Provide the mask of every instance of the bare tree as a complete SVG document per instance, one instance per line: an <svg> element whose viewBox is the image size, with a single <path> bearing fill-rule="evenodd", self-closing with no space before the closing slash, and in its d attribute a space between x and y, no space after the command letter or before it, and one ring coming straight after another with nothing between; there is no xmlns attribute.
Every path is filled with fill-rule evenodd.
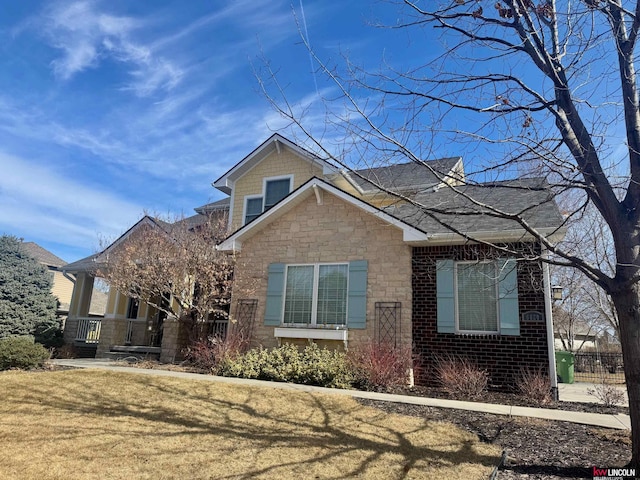
<svg viewBox="0 0 640 480"><path fill-rule="evenodd" d="M167 222L153 217L151 225L145 225L133 232L109 254L106 267L98 273L114 288L125 294L148 304L172 317L195 324L204 320L211 313L221 316L228 316L233 271L235 260L233 256L216 251L215 244L226 235L226 218L203 215Z"/></svg>
<svg viewBox="0 0 640 480"><path fill-rule="evenodd" d="M422 28L442 32L441 56L425 64L415 64L401 70L388 66L376 71L366 71L347 59L342 68L327 66L301 35L314 60L338 93L325 100L329 115L320 133L305 121L304 110L289 101L268 63L260 74L262 88L283 115L304 133L319 150L348 168L354 155L374 161L412 161L425 166L433 144L457 144L468 160L471 151L478 169L466 177L467 184L483 178L503 178L509 174L534 171L548 178L555 195L575 190L580 203L568 214L568 223L593 208L611 239L613 265L610 271L592 260L598 256L595 245L587 256L570 245L560 246L529 223L525 214L489 204L465 189L450 185L479 214L504 217L518 223L525 232L537 239L555 264L576 268L612 299L617 315L623 352L632 426L632 466L640 468L640 116L634 55L640 29L640 1L600 0L555 1L509 0L492 1L464 0L417 2L405 0L397 23L390 30L408 30L418 38ZM457 231L450 221L453 211L420 202L386 189L471 241L486 242ZM329 144L335 137L346 146L340 155ZM438 48L432 41L423 50Z"/></svg>
<svg viewBox="0 0 640 480"><path fill-rule="evenodd" d="M553 304L553 312L554 332L559 338L564 350L578 352L590 341L597 341L597 337L607 328L608 324L601 310L594 308L592 293L594 284L586 279L579 270L566 267L555 267L552 274L554 281L563 287L563 298Z"/></svg>
<svg viewBox="0 0 640 480"><path fill-rule="evenodd" d="M578 330L587 335L602 334L619 340L619 326L617 314L611 296L597 284L589 280L580 270L569 267L552 266L552 275L554 283L563 286L564 298L554 305L554 326L566 350L579 351L583 342L575 342ZM611 235L602 217L592 205L585 208L578 217L573 220L571 227L562 243L562 247L577 253L581 258L586 259L611 276L615 273L615 251ZM568 211L578 210L575 204L571 205L566 197L559 199L563 208Z"/></svg>

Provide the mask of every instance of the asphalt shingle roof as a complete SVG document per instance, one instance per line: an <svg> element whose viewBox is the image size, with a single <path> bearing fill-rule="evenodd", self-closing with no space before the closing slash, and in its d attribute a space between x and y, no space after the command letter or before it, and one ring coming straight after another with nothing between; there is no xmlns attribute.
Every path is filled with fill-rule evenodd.
<svg viewBox="0 0 640 480"><path fill-rule="evenodd" d="M360 188L365 191L377 190L374 183L390 189L424 189L438 184L442 181L428 168L423 165L415 163L406 163L387 166L356 170L348 175L352 180L357 183ZM451 157L425 162L429 167L442 176L447 175L460 159L460 157Z"/></svg>
<svg viewBox="0 0 640 480"><path fill-rule="evenodd" d="M508 214L519 214L532 228L558 228L563 224L563 218L545 180L540 178L514 180L456 187L459 192L445 186L436 191L427 191L416 195L415 200L427 208L406 203L400 203L384 208L386 212L429 234L451 232L437 220L437 218L463 233L476 232L497 232L522 229L521 225L515 220L493 216L491 210L486 205ZM435 215L436 219L426 213L426 209ZM468 197L481 204L475 204Z"/></svg>
<svg viewBox="0 0 640 480"><path fill-rule="evenodd" d="M66 262L52 253L37 244L33 242L22 242L21 247L24 252L38 260L42 264L54 267L59 267L67 264Z"/></svg>
<svg viewBox="0 0 640 480"><path fill-rule="evenodd" d="M228 210L230 205L230 197L227 197L220 200L210 203L194 208L197 213L205 215L213 211L222 210Z"/></svg>

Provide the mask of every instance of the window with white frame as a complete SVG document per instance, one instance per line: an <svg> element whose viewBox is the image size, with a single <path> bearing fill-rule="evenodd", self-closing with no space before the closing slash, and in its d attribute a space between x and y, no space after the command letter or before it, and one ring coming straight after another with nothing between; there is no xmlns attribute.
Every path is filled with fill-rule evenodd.
<svg viewBox="0 0 640 480"><path fill-rule="evenodd" d="M456 330L462 332L498 333L499 329L498 306L498 273L495 262L455 262L455 276L456 286L455 290L456 300Z"/></svg>
<svg viewBox="0 0 640 480"><path fill-rule="evenodd" d="M262 207L263 199L260 195L260 197L245 197L245 224L246 224L258 217L262 212Z"/></svg>
<svg viewBox="0 0 640 480"><path fill-rule="evenodd" d="M284 324L329 325L346 325L348 282L348 264L313 264L311 265L288 265L286 269L285 295L284 302Z"/></svg>
<svg viewBox="0 0 640 480"><path fill-rule="evenodd" d="M127 319L137 319L138 315L139 305L139 299L130 298L128 299L127 310Z"/></svg>
<svg viewBox="0 0 640 480"><path fill-rule="evenodd" d="M263 192L262 196L256 195L245 196L244 215L244 223L246 224L258 217L261 214L272 207L291 192L293 177L290 175L282 177L277 177L265 178L263 182Z"/></svg>
<svg viewBox="0 0 640 480"><path fill-rule="evenodd" d="M265 212L290 193L291 181L290 177L270 180L265 181L264 210Z"/></svg>

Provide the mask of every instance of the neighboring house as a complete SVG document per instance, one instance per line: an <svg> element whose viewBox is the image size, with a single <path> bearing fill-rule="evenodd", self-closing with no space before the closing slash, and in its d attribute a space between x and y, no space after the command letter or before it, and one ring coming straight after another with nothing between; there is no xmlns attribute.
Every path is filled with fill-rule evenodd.
<svg viewBox="0 0 640 480"><path fill-rule="evenodd" d="M129 297L114 288L109 288L103 318L96 318L89 314L90 301L96 294L94 284L101 271L105 269L110 255L120 247L130 236L143 229L159 229L165 233L170 230L171 224L151 217L145 216L115 241L102 251L98 253L64 266L64 273L75 276L76 282L65 333L65 341L78 347L93 345L95 349L95 355L99 357L124 354L147 355L169 362L179 358L187 341L187 333L174 318L167 318L166 313L146 303ZM222 214L226 215L229 203L227 199L195 208L196 215L182 219L189 229L196 228L212 215ZM211 332L225 332L228 320L211 319ZM179 311L178 306L174 302L173 309Z"/></svg>
<svg viewBox="0 0 640 480"><path fill-rule="evenodd" d="M422 360L415 379L420 383L432 382L434 360L439 357L466 356L489 371L493 385L512 385L523 367L554 371L552 322L548 272L538 260L521 262L485 245L470 243L465 235L537 256L545 254L537 240L525 232L519 223L490 215L488 209L465 200L464 192L482 200L484 204L512 213L522 212L528 224L547 237L561 237L563 220L543 179L525 179L466 187L462 160L458 157L424 162L427 166L407 164L345 172L276 133L212 184L230 197L207 208L228 209L230 234L217 248L237 255L232 301L232 319L239 325L250 324L253 344L271 347L283 342L301 343L314 342L333 348L353 348L368 342L389 342L412 349ZM161 359L176 355L177 331L170 345L165 328ZM441 216L426 215L413 201L439 207ZM101 343L117 344L119 337L103 329ZM403 199L387 193L376 184L401 194ZM126 297L111 300L109 305L126 303ZM453 225L455 233L440 225L443 220ZM117 307L119 318L124 319L125 307Z"/></svg>
<svg viewBox="0 0 640 480"><path fill-rule="evenodd" d="M36 259L39 263L47 268L50 273L52 280L52 293L58 300L58 304L57 315L63 318L67 316L73 290L73 280L64 276L60 268L64 266L66 262L52 253L37 244L33 242L22 242L22 248L27 254Z"/></svg>
<svg viewBox="0 0 640 480"><path fill-rule="evenodd" d="M597 327L593 325L587 325L582 322L578 322L569 329L564 325L554 324L554 345L556 350L566 350L575 352L582 351L597 351L599 338L602 333L603 337L607 332L601 327Z"/></svg>

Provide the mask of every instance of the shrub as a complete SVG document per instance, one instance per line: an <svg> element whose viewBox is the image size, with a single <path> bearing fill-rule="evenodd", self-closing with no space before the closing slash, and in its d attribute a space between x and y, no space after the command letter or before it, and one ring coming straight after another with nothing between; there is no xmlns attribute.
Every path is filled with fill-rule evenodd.
<svg viewBox="0 0 640 480"><path fill-rule="evenodd" d="M206 339L196 341L185 350L185 356L188 361L195 366L216 374L218 370L220 363L228 359L233 359L245 352L249 343L239 334L232 330L228 332L225 338L215 337L210 337Z"/></svg>
<svg viewBox="0 0 640 480"><path fill-rule="evenodd" d="M614 385L610 384L603 378L601 382L592 388L587 389L587 394L593 396L601 402L605 407L611 408L622 404L624 400L624 392Z"/></svg>
<svg viewBox="0 0 640 480"><path fill-rule="evenodd" d="M475 398L479 397L487 390L488 382L488 373L485 369L480 369L475 363L466 358L450 356L436 359L436 374L443 390L453 395L469 398Z"/></svg>
<svg viewBox="0 0 640 480"><path fill-rule="evenodd" d="M533 370L529 369L522 369L519 377L516 383L516 387L519 393L524 397L538 405L546 405L552 402L549 377L542 369Z"/></svg>
<svg viewBox="0 0 640 480"><path fill-rule="evenodd" d="M371 390L385 389L396 386L407 385L408 381L408 372L412 365L412 355L409 349L395 346L387 342L379 343L371 341L349 350L347 357L355 377L355 384L360 388Z"/></svg>
<svg viewBox="0 0 640 480"><path fill-rule="evenodd" d="M297 383L338 388L350 388L353 379L344 353L319 348L315 343L307 347L301 352L294 344L285 344L279 347L271 349L260 348L251 350L242 355L233 358L229 357L222 360L219 365L217 373L224 376L231 376L245 378Z"/></svg>
<svg viewBox="0 0 640 480"><path fill-rule="evenodd" d="M77 354L76 350L74 346L70 344L63 344L62 346L51 349L51 358L62 359L69 359L76 358Z"/></svg>
<svg viewBox="0 0 640 480"><path fill-rule="evenodd" d="M34 342L31 337L9 337L0 340L0 370L6 370L12 368L27 369L42 366L49 357L49 351L41 345Z"/></svg>

